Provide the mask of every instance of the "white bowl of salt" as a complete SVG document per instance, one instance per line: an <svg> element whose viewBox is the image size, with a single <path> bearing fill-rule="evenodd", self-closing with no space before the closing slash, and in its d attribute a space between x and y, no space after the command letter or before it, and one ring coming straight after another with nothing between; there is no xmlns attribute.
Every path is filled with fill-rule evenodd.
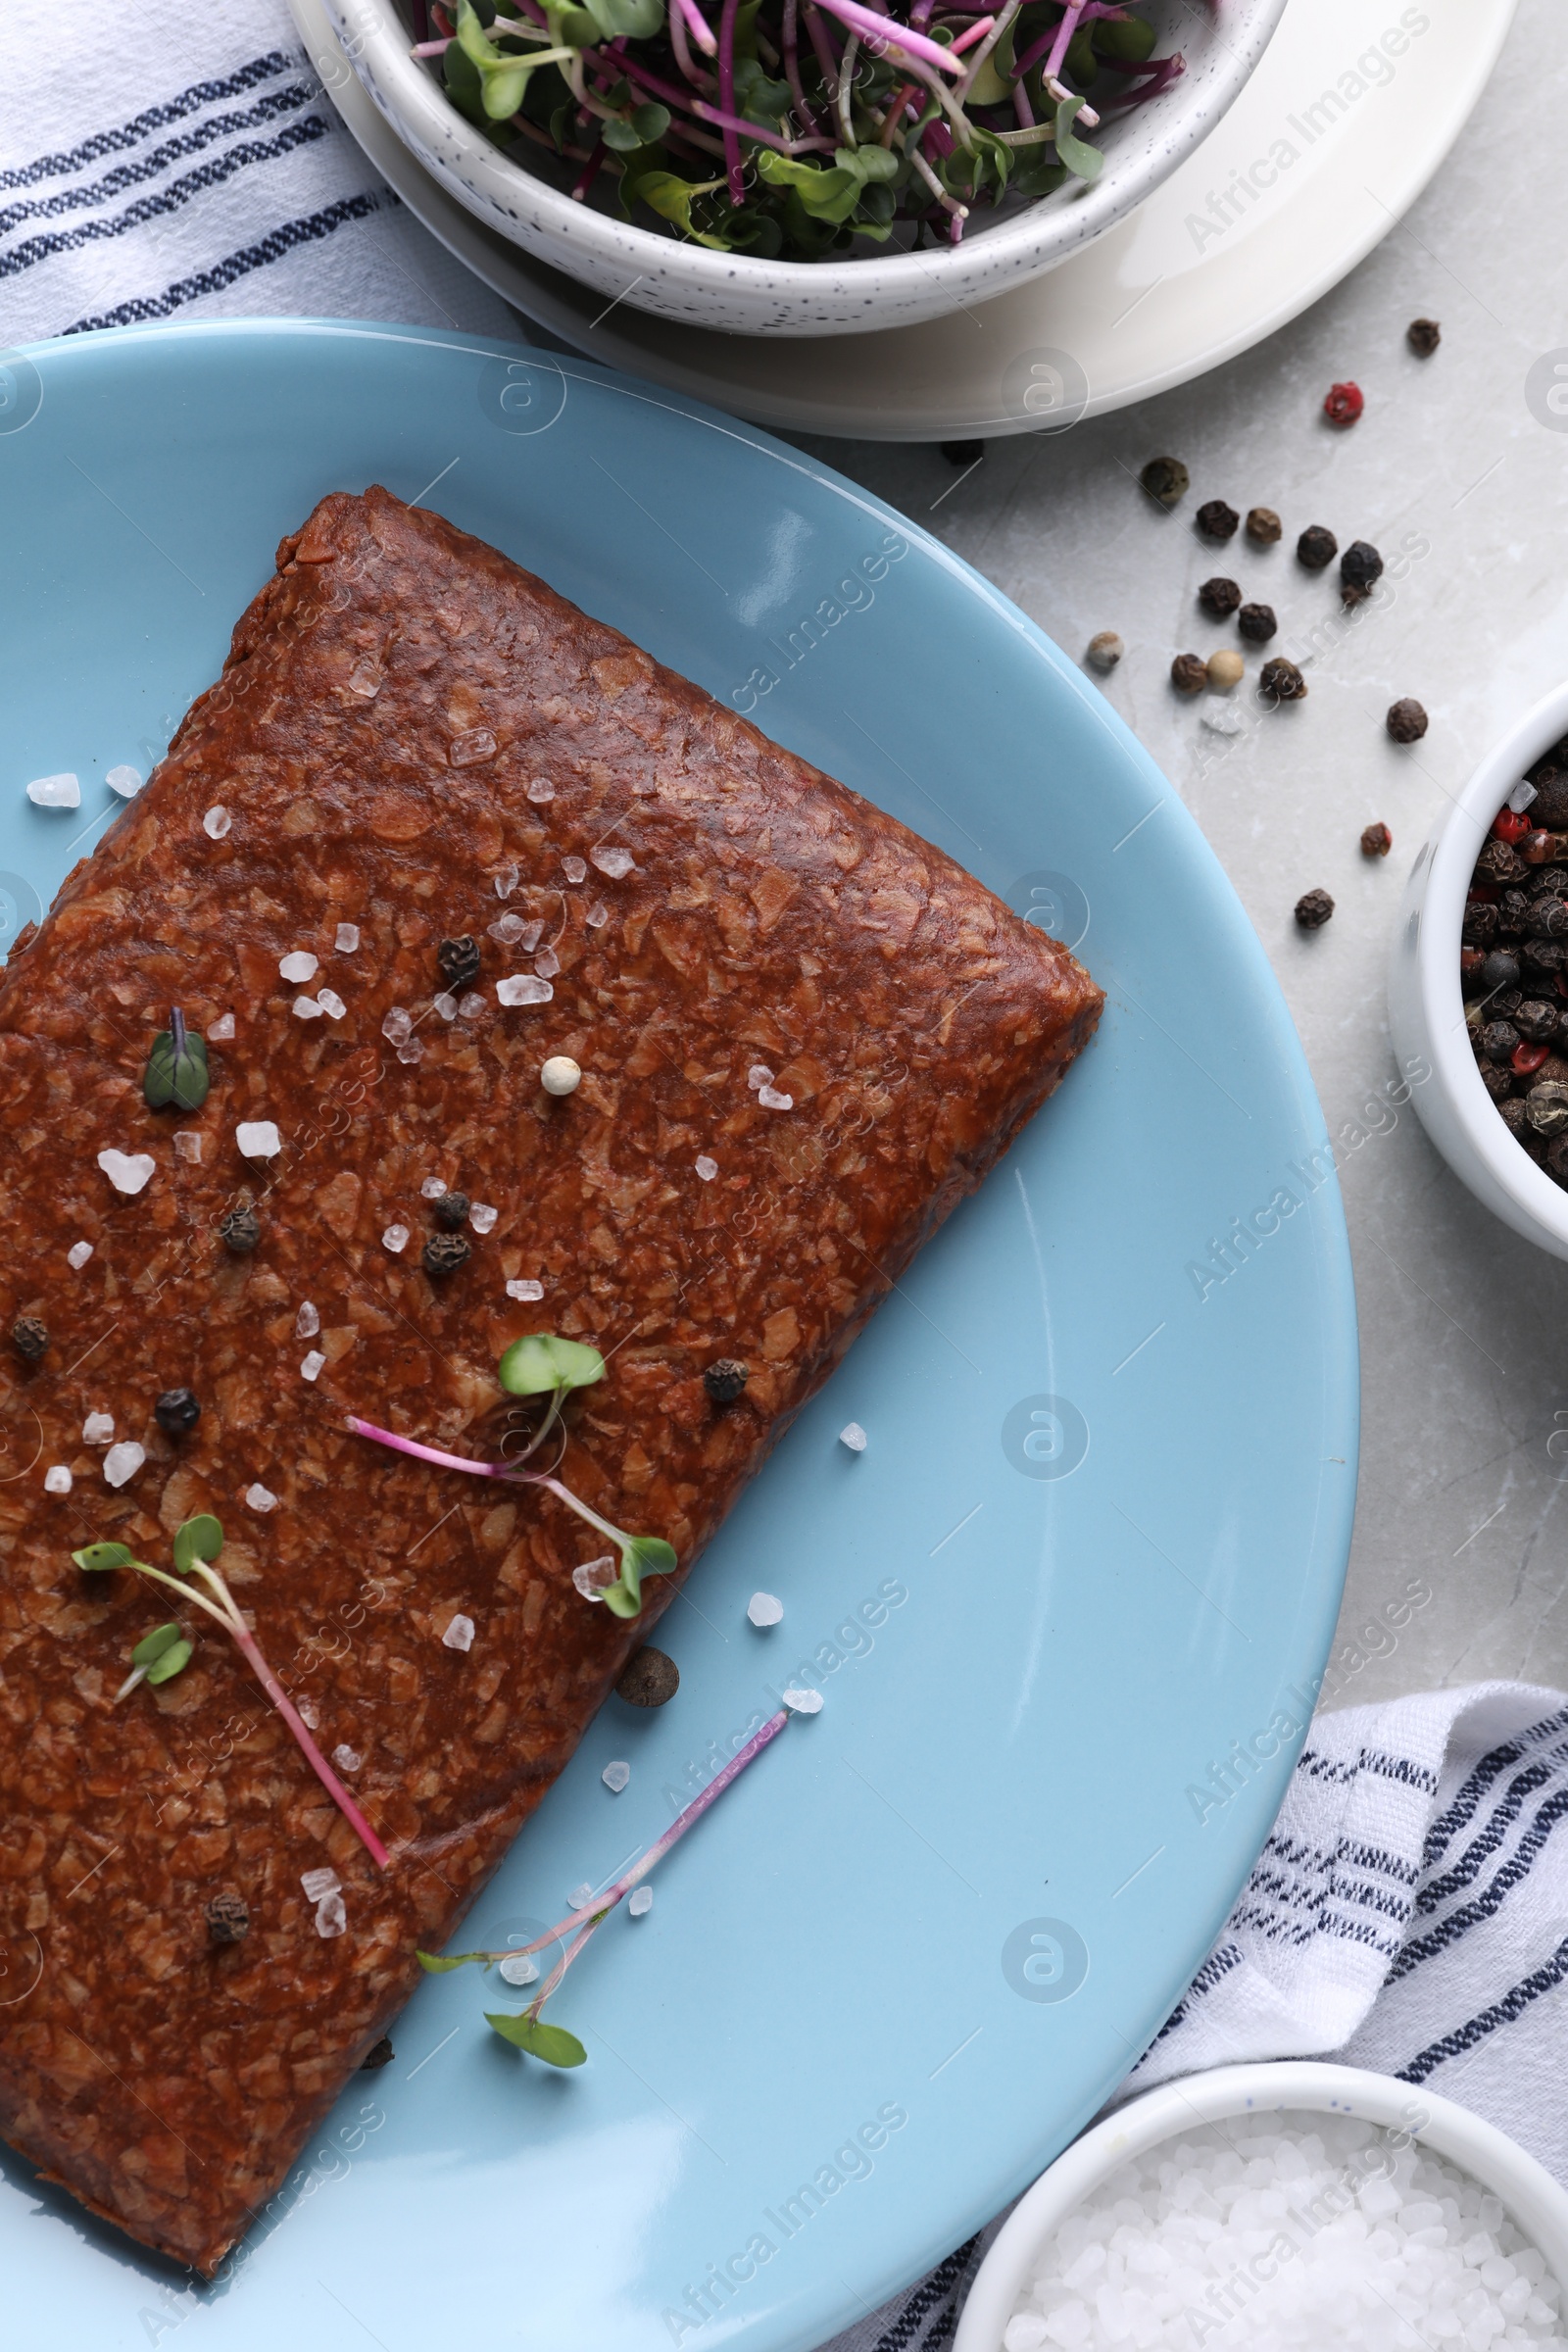
<svg viewBox="0 0 1568 2352"><path fill-rule="evenodd" d="M1337 2065L1292 2061L1225 2068L1166 2084L1116 2110L1072 2144L1018 2202L982 2264L958 2324L954 2352L1568 2352L1568 2193L1508 2136L1450 2101L1401 2081Z"/></svg>

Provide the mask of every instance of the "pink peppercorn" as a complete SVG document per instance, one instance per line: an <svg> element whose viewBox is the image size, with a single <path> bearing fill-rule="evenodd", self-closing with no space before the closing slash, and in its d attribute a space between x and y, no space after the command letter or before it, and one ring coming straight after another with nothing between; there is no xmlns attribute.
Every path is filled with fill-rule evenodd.
<svg viewBox="0 0 1568 2352"><path fill-rule="evenodd" d="M1333 384L1323 403L1324 414L1334 425L1344 427L1353 424L1362 415L1364 408L1364 396L1355 382L1346 381Z"/></svg>

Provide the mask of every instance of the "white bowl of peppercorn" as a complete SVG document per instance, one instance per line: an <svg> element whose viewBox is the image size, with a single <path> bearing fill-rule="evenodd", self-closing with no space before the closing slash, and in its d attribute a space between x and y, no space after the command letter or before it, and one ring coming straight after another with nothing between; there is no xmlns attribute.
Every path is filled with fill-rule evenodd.
<svg viewBox="0 0 1568 2352"><path fill-rule="evenodd" d="M1516 1232L1559 1257L1568 1258L1568 688L1567 683L1534 706L1483 761L1413 863L1390 957L1389 1002L1392 1042L1426 1132L1467 1188Z"/></svg>

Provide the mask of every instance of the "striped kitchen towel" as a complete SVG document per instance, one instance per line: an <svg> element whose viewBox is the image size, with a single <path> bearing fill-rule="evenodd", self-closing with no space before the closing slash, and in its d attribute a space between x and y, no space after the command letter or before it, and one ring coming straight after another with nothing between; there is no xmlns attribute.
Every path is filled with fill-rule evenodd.
<svg viewBox="0 0 1568 2352"><path fill-rule="evenodd" d="M515 337L514 317L404 210L344 129L306 57L284 0L173 0L130 13L117 0L5 0L5 67L0 78L0 346L97 328L170 319L261 315L377 318Z"/></svg>
<svg viewBox="0 0 1568 2352"><path fill-rule="evenodd" d="M1496 1682L1316 1716L1268 1840L1212 1952L1116 2098L1217 2065L1284 2057L1330 2057L1428 2086L1499 2126L1568 2185L1568 1703L1559 1691ZM823 2352L936 2352L949 2343L975 2269L1003 2215L916 2285L823 2348Z"/></svg>

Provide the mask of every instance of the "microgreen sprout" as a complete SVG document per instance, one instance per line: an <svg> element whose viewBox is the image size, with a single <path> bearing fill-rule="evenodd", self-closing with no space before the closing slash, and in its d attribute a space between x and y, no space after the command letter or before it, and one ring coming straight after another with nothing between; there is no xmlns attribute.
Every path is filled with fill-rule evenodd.
<svg viewBox="0 0 1568 2352"><path fill-rule="evenodd" d="M497 1373L502 1387L511 1396L548 1398L539 1427L522 1453L514 1460L486 1464L418 1444L352 1415L346 1424L351 1431L418 1460L472 1475L534 1485L551 1493L615 1546L619 1556L618 1575L588 1597L602 1601L613 1615L629 1620L641 1614L643 1577L673 1572L679 1564L674 1549L662 1538L627 1533L601 1515L553 1475L523 1467L558 1424L567 1395L605 1378L605 1360L594 1348L544 1333L519 1338L503 1353Z"/></svg>
<svg viewBox="0 0 1568 2352"><path fill-rule="evenodd" d="M171 1008L170 1028L156 1034L150 1053L143 1081L144 1098L151 1108L172 1106L186 1112L198 1109L206 1100L210 1082L205 1038L187 1029L181 1010L176 1006Z"/></svg>
<svg viewBox="0 0 1568 2352"><path fill-rule="evenodd" d="M389 1853L319 1750L308 1729L259 1648L251 1629L215 1563L222 1550L223 1532L216 1516L201 1514L185 1521L176 1531L172 1543L173 1574L137 1559L124 1544L113 1542L93 1544L71 1554L76 1567L89 1573L127 1569L177 1593L187 1605L204 1611L230 1635L316 1774L380 1868L389 1867ZM188 1660L190 1648L177 1626L160 1628L137 1645L132 1662L151 1684L167 1679ZM152 1644L172 1634L176 1638L148 1656ZM186 1650L178 1665L166 1664L181 1646ZM139 1675L129 1679L118 1696L131 1690Z"/></svg>
<svg viewBox="0 0 1568 2352"><path fill-rule="evenodd" d="M486 2013L486 2021L499 2035L546 2063L565 2069L583 2064L587 2054L581 2040L564 2029L544 2023L540 2013L600 1925L787 1725L792 1711L786 1706L770 1717L648 1850L609 1886L572 1911L525 1946L435 1956L420 1950L416 1955L426 1973L443 1974L472 1963L486 1968L533 1954L559 1939L572 1937L532 2002L522 2013Z"/></svg>
<svg viewBox="0 0 1568 2352"><path fill-rule="evenodd" d="M194 1653L194 1647L178 1623L165 1623L143 1638L131 1651L131 1672L117 1692L114 1703L118 1704L144 1680L152 1686L162 1685L182 1671Z"/></svg>

